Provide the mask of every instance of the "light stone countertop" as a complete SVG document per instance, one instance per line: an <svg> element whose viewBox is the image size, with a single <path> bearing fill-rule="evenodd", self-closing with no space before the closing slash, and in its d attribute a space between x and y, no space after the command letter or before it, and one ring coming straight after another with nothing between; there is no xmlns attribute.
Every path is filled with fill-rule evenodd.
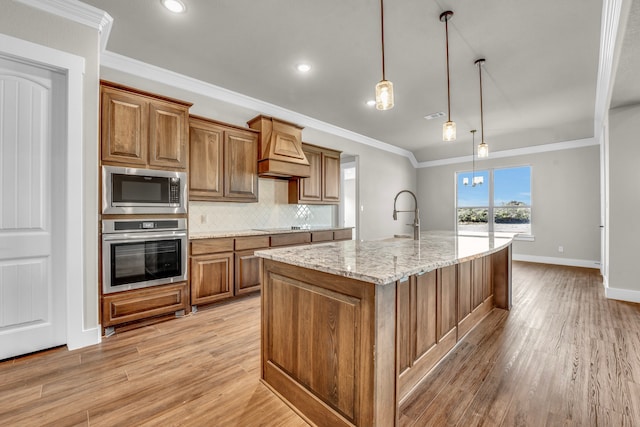
<svg viewBox="0 0 640 427"><path fill-rule="evenodd" d="M477 233L473 235L458 235L449 231L426 231L421 233L420 240L404 238L394 238L372 241L344 241L304 246L300 246L256 251L257 256L289 264L381 285L393 283L405 277L473 259L496 252L508 246L512 242L514 234L508 233Z"/></svg>
<svg viewBox="0 0 640 427"><path fill-rule="evenodd" d="M238 230L218 231L206 231L189 233L189 239L192 240L215 238L235 237L252 236L268 235L288 233L310 232L317 231L324 231L345 229L345 227L319 226L310 226L299 229L291 229L291 227L255 229Z"/></svg>

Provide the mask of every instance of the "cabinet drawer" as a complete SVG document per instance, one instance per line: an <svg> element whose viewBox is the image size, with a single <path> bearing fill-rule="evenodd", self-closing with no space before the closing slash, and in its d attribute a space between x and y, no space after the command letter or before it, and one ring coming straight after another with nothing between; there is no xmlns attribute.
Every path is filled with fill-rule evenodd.
<svg viewBox="0 0 640 427"><path fill-rule="evenodd" d="M315 243L320 242L333 241L334 237L333 231L329 230L325 231L320 231L312 232L311 235L311 241Z"/></svg>
<svg viewBox="0 0 640 427"><path fill-rule="evenodd" d="M291 233L275 235L271 235L271 247L295 245L310 243L311 239L311 233L307 232L300 233Z"/></svg>
<svg viewBox="0 0 640 427"><path fill-rule="evenodd" d="M181 310L185 310L188 306L187 297L187 282L174 285L167 285L135 290L103 296L103 320L102 324L106 327L118 324L170 313Z"/></svg>
<svg viewBox="0 0 640 427"><path fill-rule="evenodd" d="M191 242L191 255L198 255L210 253L226 252L233 251L234 247L234 238L221 238L219 239L210 239L196 240Z"/></svg>
<svg viewBox="0 0 640 427"><path fill-rule="evenodd" d="M333 233L334 237L334 240L351 240L352 238L352 230L350 227L349 229L335 230Z"/></svg>
<svg viewBox="0 0 640 427"><path fill-rule="evenodd" d="M241 251L251 249L265 248L269 247L269 236L265 235L261 236L241 237L235 239L235 251Z"/></svg>

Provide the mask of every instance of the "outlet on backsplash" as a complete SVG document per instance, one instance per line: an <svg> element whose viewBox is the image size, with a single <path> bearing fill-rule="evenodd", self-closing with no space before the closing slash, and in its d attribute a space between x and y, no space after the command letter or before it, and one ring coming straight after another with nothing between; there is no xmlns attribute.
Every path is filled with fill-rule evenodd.
<svg viewBox="0 0 640 427"><path fill-rule="evenodd" d="M337 222L337 205L304 205L288 204L288 181L271 179L259 179L259 203L203 202L189 202L189 226L190 232L224 231L288 227L293 226L334 226Z"/></svg>

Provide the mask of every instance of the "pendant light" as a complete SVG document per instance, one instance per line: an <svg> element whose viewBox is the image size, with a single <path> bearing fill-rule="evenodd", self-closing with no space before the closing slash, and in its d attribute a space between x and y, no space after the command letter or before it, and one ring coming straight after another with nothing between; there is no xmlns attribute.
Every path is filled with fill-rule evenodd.
<svg viewBox="0 0 640 427"><path fill-rule="evenodd" d="M384 37L384 13L383 0L380 0L381 31L382 49L382 80L376 85L375 90L376 108L379 110L387 110L393 108L394 104L393 87L393 83L386 80L385 73Z"/></svg>
<svg viewBox="0 0 640 427"><path fill-rule="evenodd" d="M444 123L443 128L443 141L455 141L456 137L456 124L451 120L450 107L450 83L449 60L449 53L448 30L448 22L453 16L453 11L446 11L441 13L439 17L441 22L445 22L446 50L446 58L447 80L447 91L448 113L448 120Z"/></svg>
<svg viewBox="0 0 640 427"><path fill-rule="evenodd" d="M489 153L489 149L488 144L485 143L484 137L483 114L483 101L482 78L482 66L486 60L484 58L474 61L479 70L480 96L480 102L481 124L481 142L478 146L478 158L484 158L488 157Z"/></svg>
<svg viewBox="0 0 640 427"><path fill-rule="evenodd" d="M483 176L475 176L475 132L478 131L474 129L470 131L472 134L472 187L483 184ZM462 179L465 186L469 185L469 179L466 177Z"/></svg>

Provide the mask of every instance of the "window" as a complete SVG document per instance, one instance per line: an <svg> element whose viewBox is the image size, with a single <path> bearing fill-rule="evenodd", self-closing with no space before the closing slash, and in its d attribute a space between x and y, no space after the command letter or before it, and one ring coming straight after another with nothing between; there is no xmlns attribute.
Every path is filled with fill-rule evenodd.
<svg viewBox="0 0 640 427"><path fill-rule="evenodd" d="M456 173L456 189L457 193L456 202L457 226L458 232L512 232L527 235L531 235L531 166L505 168Z"/></svg>

